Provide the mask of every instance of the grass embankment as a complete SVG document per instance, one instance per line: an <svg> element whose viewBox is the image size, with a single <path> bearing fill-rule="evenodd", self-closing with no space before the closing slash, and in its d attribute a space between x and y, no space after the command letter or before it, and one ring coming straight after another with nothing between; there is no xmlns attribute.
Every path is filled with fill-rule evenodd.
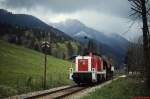
<svg viewBox="0 0 150 99"><path fill-rule="evenodd" d="M133 97L138 96L150 96L150 90L148 90L148 89L144 87L144 83L142 83L139 79L135 79L135 77L130 77L126 78L121 78L115 81L114 81L110 84L105 86L100 89L97 89L95 92L91 93L88 95L82 98L83 99L133 99Z"/></svg>
<svg viewBox="0 0 150 99"><path fill-rule="evenodd" d="M0 98L9 96L11 95L23 93L36 90L41 90L43 84L42 84L44 65L44 55L41 53L22 47L19 47L15 45L11 44L5 42L0 40ZM72 83L68 78L68 65L70 65L70 62L55 58L56 57L48 56L47 63L47 88L50 88L62 85L64 85Z"/></svg>

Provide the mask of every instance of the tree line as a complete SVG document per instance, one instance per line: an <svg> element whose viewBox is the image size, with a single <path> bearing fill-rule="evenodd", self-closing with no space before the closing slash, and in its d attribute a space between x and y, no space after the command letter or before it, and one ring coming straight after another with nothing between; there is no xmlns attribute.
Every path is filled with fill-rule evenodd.
<svg viewBox="0 0 150 99"><path fill-rule="evenodd" d="M36 50L37 51L42 52L41 46L41 42L45 40L49 42L50 44L50 48L48 48L47 52L48 54L59 58L66 59L67 59L72 56L81 52L82 50L81 44L76 41L68 37L63 36L58 33L54 33L57 31L45 31L40 29L34 28L21 27L16 25L17 26L8 25L10 24L0 23L0 38L4 40L10 42L8 43L13 43L19 45Z"/></svg>

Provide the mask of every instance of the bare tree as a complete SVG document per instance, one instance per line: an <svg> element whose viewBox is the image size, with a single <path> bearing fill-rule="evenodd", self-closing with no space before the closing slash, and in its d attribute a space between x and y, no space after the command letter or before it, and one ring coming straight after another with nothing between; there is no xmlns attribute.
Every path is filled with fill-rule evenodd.
<svg viewBox="0 0 150 99"><path fill-rule="evenodd" d="M148 21L148 17L149 13L148 13L150 9L149 7L148 9L148 4L149 0L129 0L131 3L132 8L131 6L131 8L134 12L132 15L136 16L137 14L140 18L141 17L143 24L143 29L142 27L143 35L143 49L145 64L144 63L145 67L145 79L146 77L145 81L148 88L150 88L150 37L149 32Z"/></svg>
<svg viewBox="0 0 150 99"><path fill-rule="evenodd" d="M142 42L139 38L139 40L134 42L135 43L130 43L128 47L127 56L126 55L127 58L126 59L127 63L126 61L128 72L132 71L130 72L138 72L142 74L143 75L144 70L143 66L144 64L143 55L143 51Z"/></svg>

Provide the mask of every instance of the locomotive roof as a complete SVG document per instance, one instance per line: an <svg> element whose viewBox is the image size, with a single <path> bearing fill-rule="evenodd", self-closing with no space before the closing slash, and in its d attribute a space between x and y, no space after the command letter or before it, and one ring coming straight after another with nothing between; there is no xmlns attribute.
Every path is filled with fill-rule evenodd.
<svg viewBox="0 0 150 99"><path fill-rule="evenodd" d="M69 60L71 60L78 56L79 55L74 55L70 57ZM97 53L91 53L94 55L102 57L102 55ZM90 53L85 53L81 55L79 56L88 56L89 54Z"/></svg>
<svg viewBox="0 0 150 99"><path fill-rule="evenodd" d="M97 53L93 52L95 53L92 52L93 55L102 56L101 54ZM82 55L84 56L89 55L90 52L87 52Z"/></svg>

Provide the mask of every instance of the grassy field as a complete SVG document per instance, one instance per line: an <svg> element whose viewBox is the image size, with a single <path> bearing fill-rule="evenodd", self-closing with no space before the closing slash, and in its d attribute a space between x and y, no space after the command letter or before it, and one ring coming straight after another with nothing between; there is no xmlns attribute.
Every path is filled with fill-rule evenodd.
<svg viewBox="0 0 150 99"><path fill-rule="evenodd" d="M24 93L31 91L37 90L41 90L42 88L44 64L44 55L41 53L22 47L19 47L15 45L11 44L5 42L0 40L0 98L9 96L17 94ZM48 56L48 58L47 63L48 61L47 68L47 88L50 88L62 85L70 84L72 83L68 78L68 67L70 64L70 62L55 58L56 57Z"/></svg>
<svg viewBox="0 0 150 99"><path fill-rule="evenodd" d="M150 90L148 90L148 89L144 87L144 83L140 82L140 80L139 79L135 79L135 77L129 77L127 78L121 78L115 81L114 81L110 84L101 88L102 89L97 89L95 92L91 93L87 96L86 96L81 99L133 99L133 97L138 96L150 96Z"/></svg>

